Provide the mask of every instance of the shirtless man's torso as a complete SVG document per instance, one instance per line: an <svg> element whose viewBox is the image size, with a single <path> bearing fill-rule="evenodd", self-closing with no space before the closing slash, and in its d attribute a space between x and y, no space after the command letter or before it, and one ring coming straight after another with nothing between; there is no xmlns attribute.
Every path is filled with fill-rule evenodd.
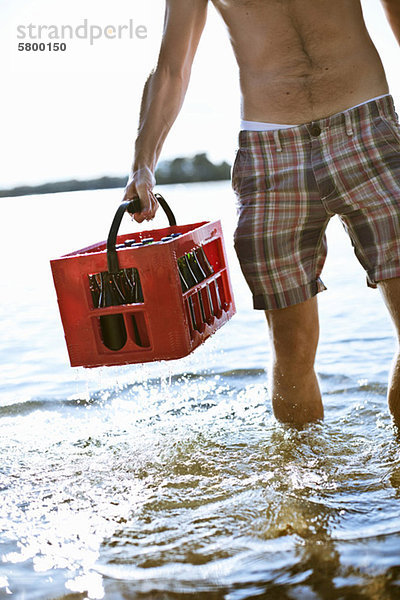
<svg viewBox="0 0 400 600"><path fill-rule="evenodd" d="M314 364L319 334L317 293L325 289L319 277L326 253L325 228L332 215L337 213L351 236L357 257L365 269L371 285L379 287L400 338L400 129L381 60L366 28L360 0L211 0L225 23L239 68L243 128L239 137L239 148L233 168L232 181L239 205L238 227L235 233L235 246L244 276L252 292L254 307L265 310L273 348L271 392L274 414L281 421L299 425L323 419L323 406ZM158 62L144 88L133 165L123 199L140 198L142 210L134 216L137 222L153 219L157 208L154 173L164 141L181 108L189 82L193 60L205 25L209 0L166 0L165 21ZM388 391L389 406L396 425L400 427L400 360L397 356ZM381 0L393 32L400 44L400 0Z"/></svg>
<svg viewBox="0 0 400 600"><path fill-rule="evenodd" d="M226 24L239 68L242 97L242 117L247 120L294 124L306 123L341 111L374 97L388 93L388 86L380 58L364 24L360 2L355 0L234 0L211 0Z"/></svg>

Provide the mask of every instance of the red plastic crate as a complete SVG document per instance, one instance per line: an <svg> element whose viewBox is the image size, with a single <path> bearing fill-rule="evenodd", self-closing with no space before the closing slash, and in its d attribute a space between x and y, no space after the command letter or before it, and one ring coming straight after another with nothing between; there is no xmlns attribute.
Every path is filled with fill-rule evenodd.
<svg viewBox="0 0 400 600"><path fill-rule="evenodd" d="M129 203L121 204L114 221L114 239L110 243L111 229L108 240L73 252L51 261L51 265L71 366L96 367L174 359L186 356L229 320L236 313L220 222L203 222L186 225L173 225L160 229L116 236L122 215ZM139 274L143 295L143 302L98 308L94 306L90 288L89 275L119 269L137 268ZM214 273L183 294L177 264L177 259L199 247L203 248ZM100 325L100 315L122 314L128 339L121 350L111 350L104 345ZM119 244L132 237L139 240L152 236L155 242L172 233L181 233L181 236L167 242L145 246L119 249L111 256L115 239Z"/></svg>

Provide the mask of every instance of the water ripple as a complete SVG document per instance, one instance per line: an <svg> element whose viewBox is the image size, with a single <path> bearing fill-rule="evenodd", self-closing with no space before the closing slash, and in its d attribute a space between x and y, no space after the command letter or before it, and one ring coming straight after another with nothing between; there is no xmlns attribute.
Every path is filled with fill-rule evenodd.
<svg viewBox="0 0 400 600"><path fill-rule="evenodd" d="M335 590L369 588L372 575L351 549L366 553L379 544L383 557L376 562L375 579L392 568L393 587L397 579L400 543L400 521L397 508L400 486L400 453L386 407L384 386L378 381L354 381L350 377L320 374L326 397L326 421L298 431L277 423L271 414L266 373L261 369L187 375L183 373L110 387L86 396L66 399L41 398L0 408L2 426L0 484L4 493L0 498L0 526L3 532L3 580L17 598L23 597L25 573L60 597L66 589L79 598L93 599L214 597L228 599L258 597L303 597L340 598Z"/></svg>

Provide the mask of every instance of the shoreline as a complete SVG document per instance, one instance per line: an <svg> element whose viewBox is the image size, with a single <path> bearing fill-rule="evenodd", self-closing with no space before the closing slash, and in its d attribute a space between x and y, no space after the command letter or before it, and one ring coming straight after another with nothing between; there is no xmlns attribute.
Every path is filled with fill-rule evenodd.
<svg viewBox="0 0 400 600"><path fill-rule="evenodd" d="M230 176L231 165L224 161L219 164L214 164L208 159L206 154L202 153L191 157L179 157L169 161L162 161L156 170L155 176L158 185L199 182L229 180ZM21 185L10 188L0 189L0 198L77 191L105 189L125 188L128 176L102 176L97 178L81 180L73 179L30 185Z"/></svg>

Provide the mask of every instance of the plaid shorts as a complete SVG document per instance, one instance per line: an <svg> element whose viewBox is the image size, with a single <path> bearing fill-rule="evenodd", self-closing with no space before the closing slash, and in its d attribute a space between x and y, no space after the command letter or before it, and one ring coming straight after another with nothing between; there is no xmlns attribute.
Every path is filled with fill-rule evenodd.
<svg viewBox="0 0 400 600"><path fill-rule="evenodd" d="M242 130L239 134L239 148L232 171L232 185L238 200L238 225L234 235L235 247L243 273L253 295L254 309L273 309L282 308L305 301L326 288L320 278L327 251L325 230L330 218L337 213L351 239L357 257L367 273L367 282L372 288L381 280L400 276L400 128L391 95L387 95L341 113L306 124L286 129L262 132Z"/></svg>

